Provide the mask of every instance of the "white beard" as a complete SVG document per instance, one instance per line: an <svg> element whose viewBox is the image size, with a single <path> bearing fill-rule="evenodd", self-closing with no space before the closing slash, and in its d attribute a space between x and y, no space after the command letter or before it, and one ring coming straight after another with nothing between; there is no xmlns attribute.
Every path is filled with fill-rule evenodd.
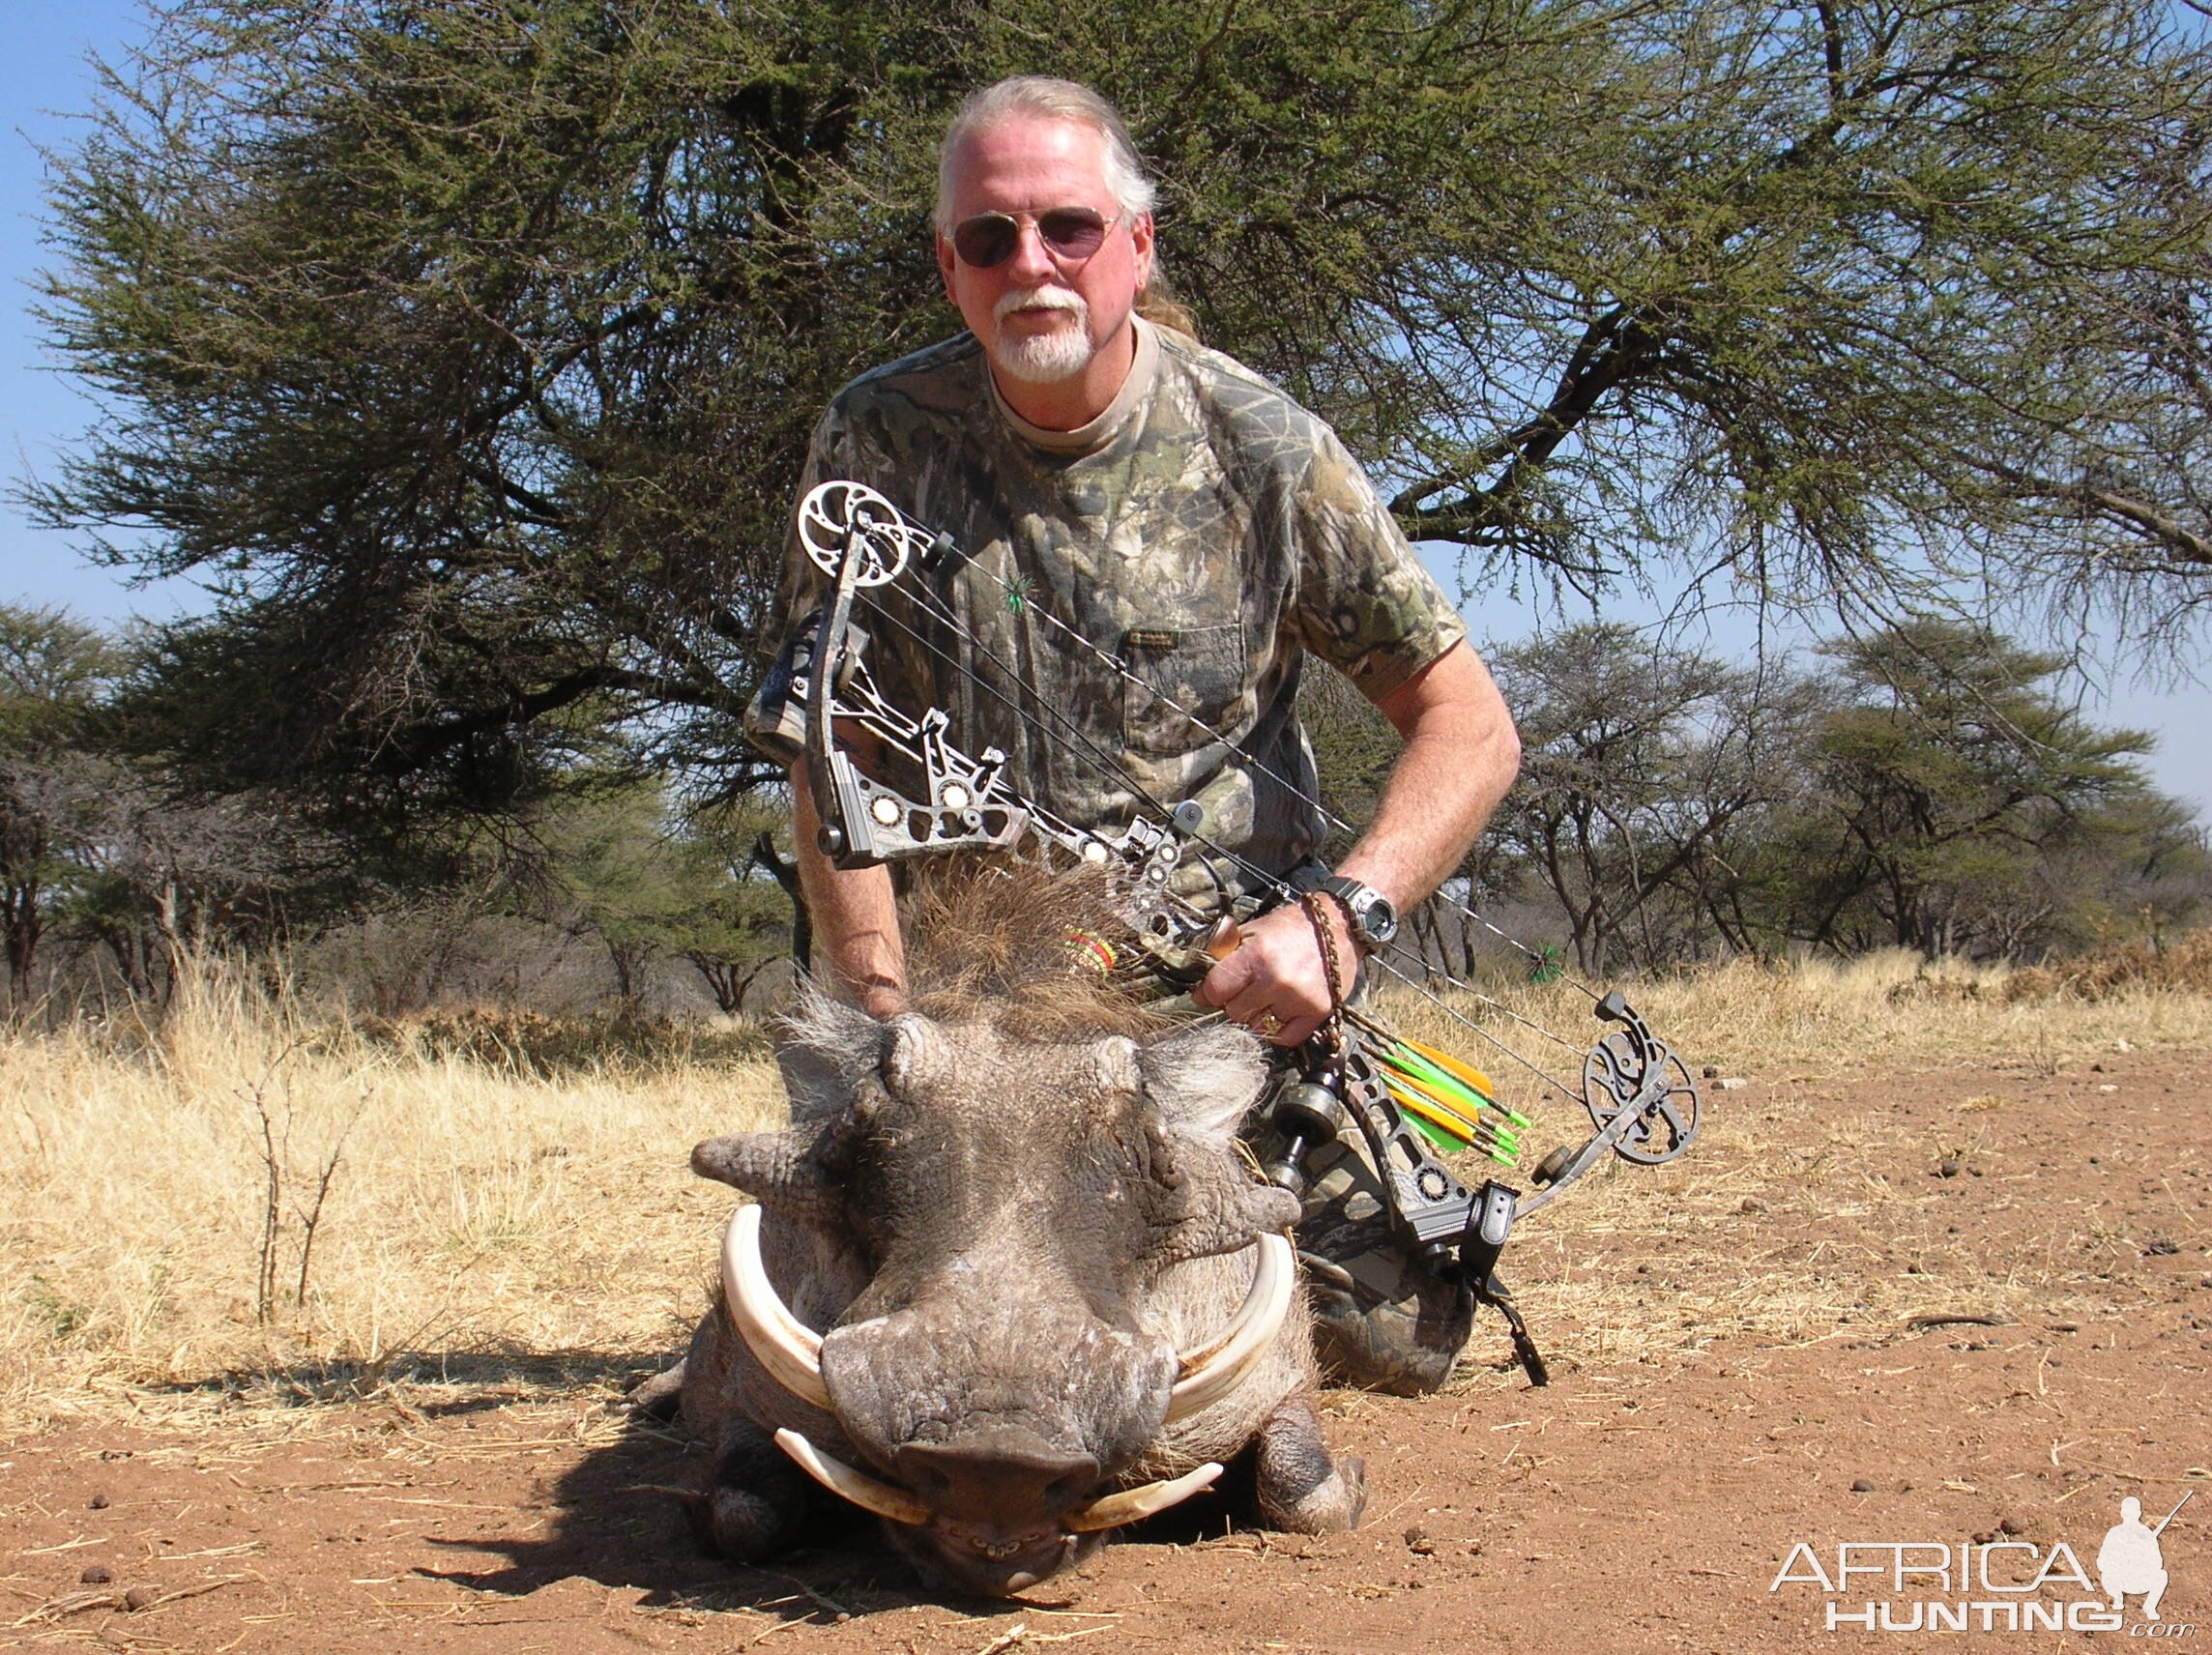
<svg viewBox="0 0 2212 1655"><path fill-rule="evenodd" d="M1059 287L1007 292L993 310L998 334L990 351L994 365L1012 379L1029 384L1053 384L1074 377L1087 368L1097 349L1090 337L1088 305L1080 295ZM1003 325L1011 311L1041 306L1070 312L1074 325L1041 334L1007 335Z"/></svg>

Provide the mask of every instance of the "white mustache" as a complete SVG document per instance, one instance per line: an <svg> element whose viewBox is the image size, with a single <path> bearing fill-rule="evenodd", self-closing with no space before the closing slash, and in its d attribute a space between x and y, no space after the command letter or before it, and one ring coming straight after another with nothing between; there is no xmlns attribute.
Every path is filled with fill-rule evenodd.
<svg viewBox="0 0 2212 1655"><path fill-rule="evenodd" d="M994 306L994 322L1002 324L1014 311L1024 309L1049 309L1069 311L1082 324L1088 323L1088 305L1081 295L1061 287L1041 287L1024 290L1008 290Z"/></svg>

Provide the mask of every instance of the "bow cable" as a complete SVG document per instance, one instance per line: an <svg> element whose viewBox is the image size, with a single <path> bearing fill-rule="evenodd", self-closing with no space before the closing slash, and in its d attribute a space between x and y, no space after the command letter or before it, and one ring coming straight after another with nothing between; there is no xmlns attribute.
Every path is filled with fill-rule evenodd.
<svg viewBox="0 0 2212 1655"><path fill-rule="evenodd" d="M1100 747L1068 715L1053 708L1043 696L1035 696L1041 717L1025 711L1012 695L973 671L921 630L878 603L871 603L877 616L903 631L1018 715L1032 722L1062 725L1077 752L1109 777L1123 784L1142 802L1163 815L1171 812L1120 760ZM1432 990L1382 959L1379 952L1375 958L1393 977L1570 1101L1581 1103L1582 1095L1441 998ZM1299 893L1289 882L1197 829L1188 835L1283 899L1295 899ZM1019 688L1027 687L1017 673L931 594L917 594L920 606L946 624ZM1530 1031L1581 1056L1584 1050L1509 1006L1447 973L1454 985ZM1292 793L1304 799L1302 791L1285 782Z"/></svg>
<svg viewBox="0 0 2212 1655"><path fill-rule="evenodd" d="M1033 613L1121 678L1167 707L1312 809L1330 826L1349 834L1358 829L1305 790L1229 739L1227 735L1156 686L1135 676L1122 658L1104 650L1038 603L1030 592L1018 588L1004 576L970 558L964 565L997 583L1010 597L1020 596L1024 613ZM1443 895L1441 890L1431 898L1448 905L1452 911L1475 921L1506 944L1540 965L1556 968L1555 963L1535 948L1511 936L1470 906ZM940 616L973 646L989 653L973 632L947 612ZM1568 973L1559 970L1558 976L1595 1002L1599 994ZM1478 993L1453 976L1452 982L1470 993Z"/></svg>

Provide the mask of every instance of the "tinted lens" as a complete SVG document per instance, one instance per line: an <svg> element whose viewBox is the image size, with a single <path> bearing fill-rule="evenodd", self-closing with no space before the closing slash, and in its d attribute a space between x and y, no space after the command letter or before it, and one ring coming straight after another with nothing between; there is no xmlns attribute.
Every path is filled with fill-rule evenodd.
<svg viewBox="0 0 2212 1655"><path fill-rule="evenodd" d="M1038 220L1039 236L1054 253L1070 258L1087 258L1097 251L1105 237L1106 221L1095 212L1086 209L1063 209L1043 214Z"/></svg>
<svg viewBox="0 0 2212 1655"><path fill-rule="evenodd" d="M973 268L989 269L1004 262L1012 255L1018 244L1020 232L1018 221L1004 214L990 213L968 218L955 227L951 238L956 252L961 260Z"/></svg>

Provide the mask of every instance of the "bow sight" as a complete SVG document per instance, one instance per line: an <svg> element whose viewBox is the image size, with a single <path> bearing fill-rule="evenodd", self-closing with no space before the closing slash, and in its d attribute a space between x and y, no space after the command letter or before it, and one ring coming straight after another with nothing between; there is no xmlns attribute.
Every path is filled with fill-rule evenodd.
<svg viewBox="0 0 2212 1655"><path fill-rule="evenodd" d="M865 484L834 479L809 492L797 514L800 543L830 583L811 636L797 640L776 671L789 673L786 699L804 706L808 783L825 857L841 869L955 851L1007 852L1029 846L1100 869L1155 978L1172 988L1191 985L1237 945L1237 893L1222 884L1210 858L1242 863L1233 851L1207 840L1196 802L1167 808L1123 778L1158 814L1112 830L1073 826L1012 788L999 748L971 756L947 737L949 714L934 706L914 716L880 694L867 664L869 634L853 621L858 594L896 583L910 568L937 574L962 558L949 536L931 532ZM1637 1165L1661 1165L1685 1151L1698 1132L1699 1094L1686 1067L1617 991L1593 997L1593 1015L1615 1027L1585 1050L1452 978L1453 985L1583 1058L1579 1088L1553 1076L1378 954L1377 966L1588 1114L1592 1133L1578 1147L1554 1147L1529 1173L1542 1191L1528 1200L1494 1179L1470 1188L1429 1147L1480 1150L1507 1169L1518 1166L1520 1116L1501 1105L1486 1076L1436 1050L1404 1040L1364 1006L1352 1011L1359 1036L1309 1043L1307 1073L1291 1077L1268 1108L1270 1179L1302 1190L1306 1148L1338 1136L1349 1119L1382 1174L1393 1226L1406 1243L1504 1313L1530 1379L1542 1383L1542 1365L1495 1269L1514 1218L1542 1208L1607 1155ZM917 797L859 767L849 749L856 742L905 769ZM1127 667L1032 603L1036 619L1125 678ZM1245 864L1244 871L1288 898L1290 883ZM1523 952L1534 953L1466 909L1462 911Z"/></svg>

